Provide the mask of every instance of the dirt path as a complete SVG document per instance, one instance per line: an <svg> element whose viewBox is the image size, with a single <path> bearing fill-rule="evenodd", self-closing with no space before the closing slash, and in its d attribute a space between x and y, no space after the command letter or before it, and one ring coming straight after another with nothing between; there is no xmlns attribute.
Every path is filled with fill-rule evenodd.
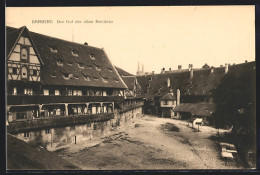
<svg viewBox="0 0 260 175"><path fill-rule="evenodd" d="M134 118L128 127L123 128L109 136L98 139L92 140L87 143L83 142L76 145L72 145L68 148L56 152L62 157L81 168L90 170L95 169L229 169L238 168L234 162L228 162L227 166L223 165L226 163L220 158L220 151L218 146L215 141L210 138L216 134L216 130L210 127L203 126L200 128L201 132L198 132L190 127L189 128L185 122L177 120L160 118L146 115L146 116Z"/></svg>

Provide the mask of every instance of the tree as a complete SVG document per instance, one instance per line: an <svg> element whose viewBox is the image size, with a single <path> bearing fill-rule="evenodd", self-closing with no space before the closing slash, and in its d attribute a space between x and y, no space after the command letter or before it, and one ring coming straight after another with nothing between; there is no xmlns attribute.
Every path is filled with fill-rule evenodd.
<svg viewBox="0 0 260 175"><path fill-rule="evenodd" d="M256 143L256 117L255 113L256 109L256 82L255 75L256 73L254 68L249 68L251 69L246 69L231 71L222 78L221 82L214 93L214 98L217 105L216 110L214 117L214 121L216 128L219 128L227 126L233 126L232 132L234 144L235 144L241 157L245 160L244 164L248 164L248 160L247 153L249 149L255 149Z"/></svg>

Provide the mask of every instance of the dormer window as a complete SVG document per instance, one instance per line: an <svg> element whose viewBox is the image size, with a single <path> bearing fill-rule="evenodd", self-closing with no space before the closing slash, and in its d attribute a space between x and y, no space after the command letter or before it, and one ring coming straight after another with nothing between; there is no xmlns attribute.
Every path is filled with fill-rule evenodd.
<svg viewBox="0 0 260 175"><path fill-rule="evenodd" d="M95 80L98 80L98 78L93 76L94 81Z"/></svg>
<svg viewBox="0 0 260 175"><path fill-rule="evenodd" d="M104 76L100 73L99 73L103 81L106 83L108 82L108 78Z"/></svg>
<svg viewBox="0 0 260 175"><path fill-rule="evenodd" d="M65 73L63 73L64 80L65 79L69 79L69 74Z"/></svg>
<svg viewBox="0 0 260 175"><path fill-rule="evenodd" d="M24 61L28 61L29 53L28 48L24 47L21 47L21 60Z"/></svg>
<svg viewBox="0 0 260 175"><path fill-rule="evenodd" d="M78 51L76 50L72 50L72 54L73 56L78 57Z"/></svg>
<svg viewBox="0 0 260 175"><path fill-rule="evenodd" d="M69 74L69 78L72 79L73 78L73 74Z"/></svg>
<svg viewBox="0 0 260 175"><path fill-rule="evenodd" d="M56 77L56 74L52 73L51 74L50 73L51 77Z"/></svg>
<svg viewBox="0 0 260 175"><path fill-rule="evenodd" d="M79 79L79 77L77 76L73 77L76 79Z"/></svg>
<svg viewBox="0 0 260 175"><path fill-rule="evenodd" d="M50 51L54 53L57 53L57 47L53 46L51 48L50 46Z"/></svg>
<svg viewBox="0 0 260 175"><path fill-rule="evenodd" d="M93 60L95 60L95 55L93 54L89 54L90 58Z"/></svg>
<svg viewBox="0 0 260 175"><path fill-rule="evenodd" d="M117 82L118 84L119 80L115 78L114 78L115 82Z"/></svg>
<svg viewBox="0 0 260 175"><path fill-rule="evenodd" d="M90 79L89 75L85 74L82 72L81 72L83 76L86 81L90 81Z"/></svg>
<svg viewBox="0 0 260 175"><path fill-rule="evenodd" d="M61 60L57 60L57 65L59 66L63 66L63 61Z"/></svg>
<svg viewBox="0 0 260 175"><path fill-rule="evenodd" d="M108 67L107 67L110 72L112 72L112 68Z"/></svg>
<svg viewBox="0 0 260 175"><path fill-rule="evenodd" d="M84 68L84 67L83 63L78 63L78 67L82 69Z"/></svg>
<svg viewBox="0 0 260 175"><path fill-rule="evenodd" d="M66 63L70 66L72 66L74 64L71 62Z"/></svg>
<svg viewBox="0 0 260 175"><path fill-rule="evenodd" d="M91 65L87 65L88 68L91 69L92 69L92 66Z"/></svg>
<svg viewBox="0 0 260 175"><path fill-rule="evenodd" d="M101 71L101 67L100 66L96 66L96 70Z"/></svg>

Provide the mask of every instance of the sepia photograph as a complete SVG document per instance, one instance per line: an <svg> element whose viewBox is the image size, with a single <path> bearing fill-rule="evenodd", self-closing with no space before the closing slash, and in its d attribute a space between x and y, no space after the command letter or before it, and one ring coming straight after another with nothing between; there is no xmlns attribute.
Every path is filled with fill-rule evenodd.
<svg viewBox="0 0 260 175"><path fill-rule="evenodd" d="M256 86L255 5L212 5L210 6L133 6L65 7L6 7L5 23L6 49L5 65L6 93L6 170L213 170L255 170L257 153L256 138Z"/></svg>

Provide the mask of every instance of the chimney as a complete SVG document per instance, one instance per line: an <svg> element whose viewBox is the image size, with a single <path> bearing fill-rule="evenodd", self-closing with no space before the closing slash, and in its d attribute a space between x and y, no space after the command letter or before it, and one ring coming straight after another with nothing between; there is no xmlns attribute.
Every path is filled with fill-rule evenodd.
<svg viewBox="0 0 260 175"><path fill-rule="evenodd" d="M225 63L225 73L229 72L228 71L228 65L229 64Z"/></svg>
<svg viewBox="0 0 260 175"><path fill-rule="evenodd" d="M220 67L223 67L223 65L220 65Z"/></svg>
<svg viewBox="0 0 260 175"><path fill-rule="evenodd" d="M182 65L178 65L178 70L182 69Z"/></svg>
<svg viewBox="0 0 260 175"><path fill-rule="evenodd" d="M86 46L89 44L86 42L83 44Z"/></svg>
<svg viewBox="0 0 260 175"><path fill-rule="evenodd" d="M181 90L177 89L177 105L181 104L180 103L180 91Z"/></svg>
<svg viewBox="0 0 260 175"><path fill-rule="evenodd" d="M211 67L211 75L214 71L214 67Z"/></svg>
<svg viewBox="0 0 260 175"><path fill-rule="evenodd" d="M167 82L167 87L170 87L170 79L168 77Z"/></svg>
<svg viewBox="0 0 260 175"><path fill-rule="evenodd" d="M165 72L165 68L162 68L162 69L161 73L164 74Z"/></svg>
<svg viewBox="0 0 260 175"><path fill-rule="evenodd" d="M152 74L154 74L154 71L152 71Z"/></svg>
<svg viewBox="0 0 260 175"><path fill-rule="evenodd" d="M245 64L246 63L249 61L245 60Z"/></svg>
<svg viewBox="0 0 260 175"><path fill-rule="evenodd" d="M169 68L169 71L171 71L171 68Z"/></svg>
<svg viewBox="0 0 260 175"><path fill-rule="evenodd" d="M189 66L190 75L190 79L194 78L193 77L193 65L191 63Z"/></svg>
<svg viewBox="0 0 260 175"><path fill-rule="evenodd" d="M189 72L193 67L193 65L191 64L189 64Z"/></svg>

